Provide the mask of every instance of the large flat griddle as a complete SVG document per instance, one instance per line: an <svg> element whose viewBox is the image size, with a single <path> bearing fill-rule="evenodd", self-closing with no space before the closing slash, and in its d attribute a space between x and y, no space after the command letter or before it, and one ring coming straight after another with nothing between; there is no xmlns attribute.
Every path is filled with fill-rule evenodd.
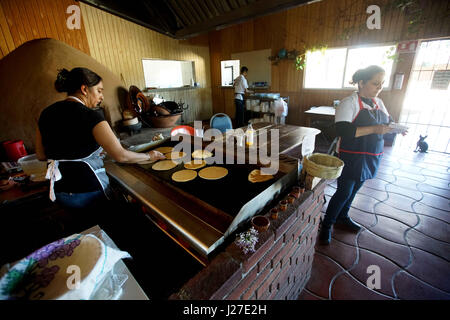
<svg viewBox="0 0 450 320"><path fill-rule="evenodd" d="M218 165L216 164L208 165L204 168L212 166L219 166L228 169L228 175L222 179L214 180L206 180L198 176L193 180L189 182L176 182L171 179L172 174L180 170L184 170L183 163L168 171L156 171L151 168L153 164L147 165L138 165L148 173L170 185L183 191L214 207L219 209L235 218L243 206L248 203L268 188L285 175L285 174L279 171L271 180L259 183L252 183L248 181L248 176L251 171L260 168L256 165L246 164L228 164ZM202 169L197 169L197 173Z"/></svg>

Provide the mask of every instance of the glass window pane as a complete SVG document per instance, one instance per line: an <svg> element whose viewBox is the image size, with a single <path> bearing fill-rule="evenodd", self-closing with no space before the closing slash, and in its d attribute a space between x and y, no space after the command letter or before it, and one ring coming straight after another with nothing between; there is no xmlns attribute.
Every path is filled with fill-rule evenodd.
<svg viewBox="0 0 450 320"><path fill-rule="evenodd" d="M233 84L234 79L238 77L240 73L240 60L224 60L226 61L221 61L221 80L222 86L232 86Z"/></svg>
<svg viewBox="0 0 450 320"><path fill-rule="evenodd" d="M342 86L342 82L345 66L346 48L341 49L327 49L323 54L321 51L307 52L306 57L305 80L305 88L331 88L340 89Z"/></svg>
<svg viewBox="0 0 450 320"><path fill-rule="evenodd" d="M350 82L354 73L359 69L365 68L371 65L377 65L385 69L386 73L384 87L385 88L389 87L393 64L393 60L387 57L394 54L396 47L394 46L381 46L377 47L368 47L349 49L348 54L347 63L345 72L344 87L357 87L351 85Z"/></svg>

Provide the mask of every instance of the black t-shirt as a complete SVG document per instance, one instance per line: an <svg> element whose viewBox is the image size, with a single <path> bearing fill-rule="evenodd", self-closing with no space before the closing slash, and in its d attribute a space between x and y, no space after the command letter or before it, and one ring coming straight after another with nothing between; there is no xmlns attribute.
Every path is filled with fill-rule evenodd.
<svg viewBox="0 0 450 320"><path fill-rule="evenodd" d="M105 120L102 114L89 108L78 102L65 100L57 102L43 110L39 119L39 129L41 133L45 153L48 159L57 160L72 160L87 157L99 148L92 132L93 128L100 122ZM55 191L62 192L80 193L101 190L101 185L93 172L86 163L78 162L59 162L59 168L63 178L55 183Z"/></svg>

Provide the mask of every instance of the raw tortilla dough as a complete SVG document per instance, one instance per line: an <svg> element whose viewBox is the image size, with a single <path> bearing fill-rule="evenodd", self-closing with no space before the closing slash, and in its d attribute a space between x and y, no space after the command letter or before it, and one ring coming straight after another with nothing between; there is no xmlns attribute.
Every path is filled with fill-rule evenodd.
<svg viewBox="0 0 450 320"><path fill-rule="evenodd" d="M206 162L204 160L200 160L196 159L198 160L193 160L184 164L184 168L186 169L190 169L195 170L202 168L206 166Z"/></svg>
<svg viewBox="0 0 450 320"><path fill-rule="evenodd" d="M205 168L203 169L198 173L201 178L209 180L215 180L220 179L224 177L228 174L228 170L227 169L222 167L213 166L211 167Z"/></svg>
<svg viewBox="0 0 450 320"><path fill-rule="evenodd" d="M212 157L212 153L206 150L196 150L192 153L192 157L194 158L201 159L205 159L211 157Z"/></svg>
<svg viewBox="0 0 450 320"><path fill-rule="evenodd" d="M182 170L175 172L172 176L172 180L173 180L177 182L187 182L193 180L197 177L197 172L193 170Z"/></svg>
<svg viewBox="0 0 450 320"><path fill-rule="evenodd" d="M275 177L272 175L262 175L260 170L258 169L252 170L248 177L248 180L253 183L260 182L264 182L272 179Z"/></svg>
<svg viewBox="0 0 450 320"><path fill-rule="evenodd" d="M174 168L178 165L177 163L170 160L163 160L156 163L152 166L152 169L158 171L163 171L170 170Z"/></svg>
<svg viewBox="0 0 450 320"><path fill-rule="evenodd" d="M156 151L160 152L164 154L172 152L173 148L174 147L160 147L153 150Z"/></svg>
<svg viewBox="0 0 450 320"><path fill-rule="evenodd" d="M166 158L167 159L171 159L175 160L179 159L184 158L187 154L183 152L170 152L165 154Z"/></svg>

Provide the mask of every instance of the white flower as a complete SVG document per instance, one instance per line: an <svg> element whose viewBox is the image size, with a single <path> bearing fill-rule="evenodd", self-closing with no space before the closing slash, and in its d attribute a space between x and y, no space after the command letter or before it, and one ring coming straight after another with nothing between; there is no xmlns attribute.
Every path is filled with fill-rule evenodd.
<svg viewBox="0 0 450 320"><path fill-rule="evenodd" d="M258 241L258 231L252 227L251 228L251 229L245 232L239 234L239 236L235 241L236 245L242 249L245 255L249 252L255 252L255 246Z"/></svg>

